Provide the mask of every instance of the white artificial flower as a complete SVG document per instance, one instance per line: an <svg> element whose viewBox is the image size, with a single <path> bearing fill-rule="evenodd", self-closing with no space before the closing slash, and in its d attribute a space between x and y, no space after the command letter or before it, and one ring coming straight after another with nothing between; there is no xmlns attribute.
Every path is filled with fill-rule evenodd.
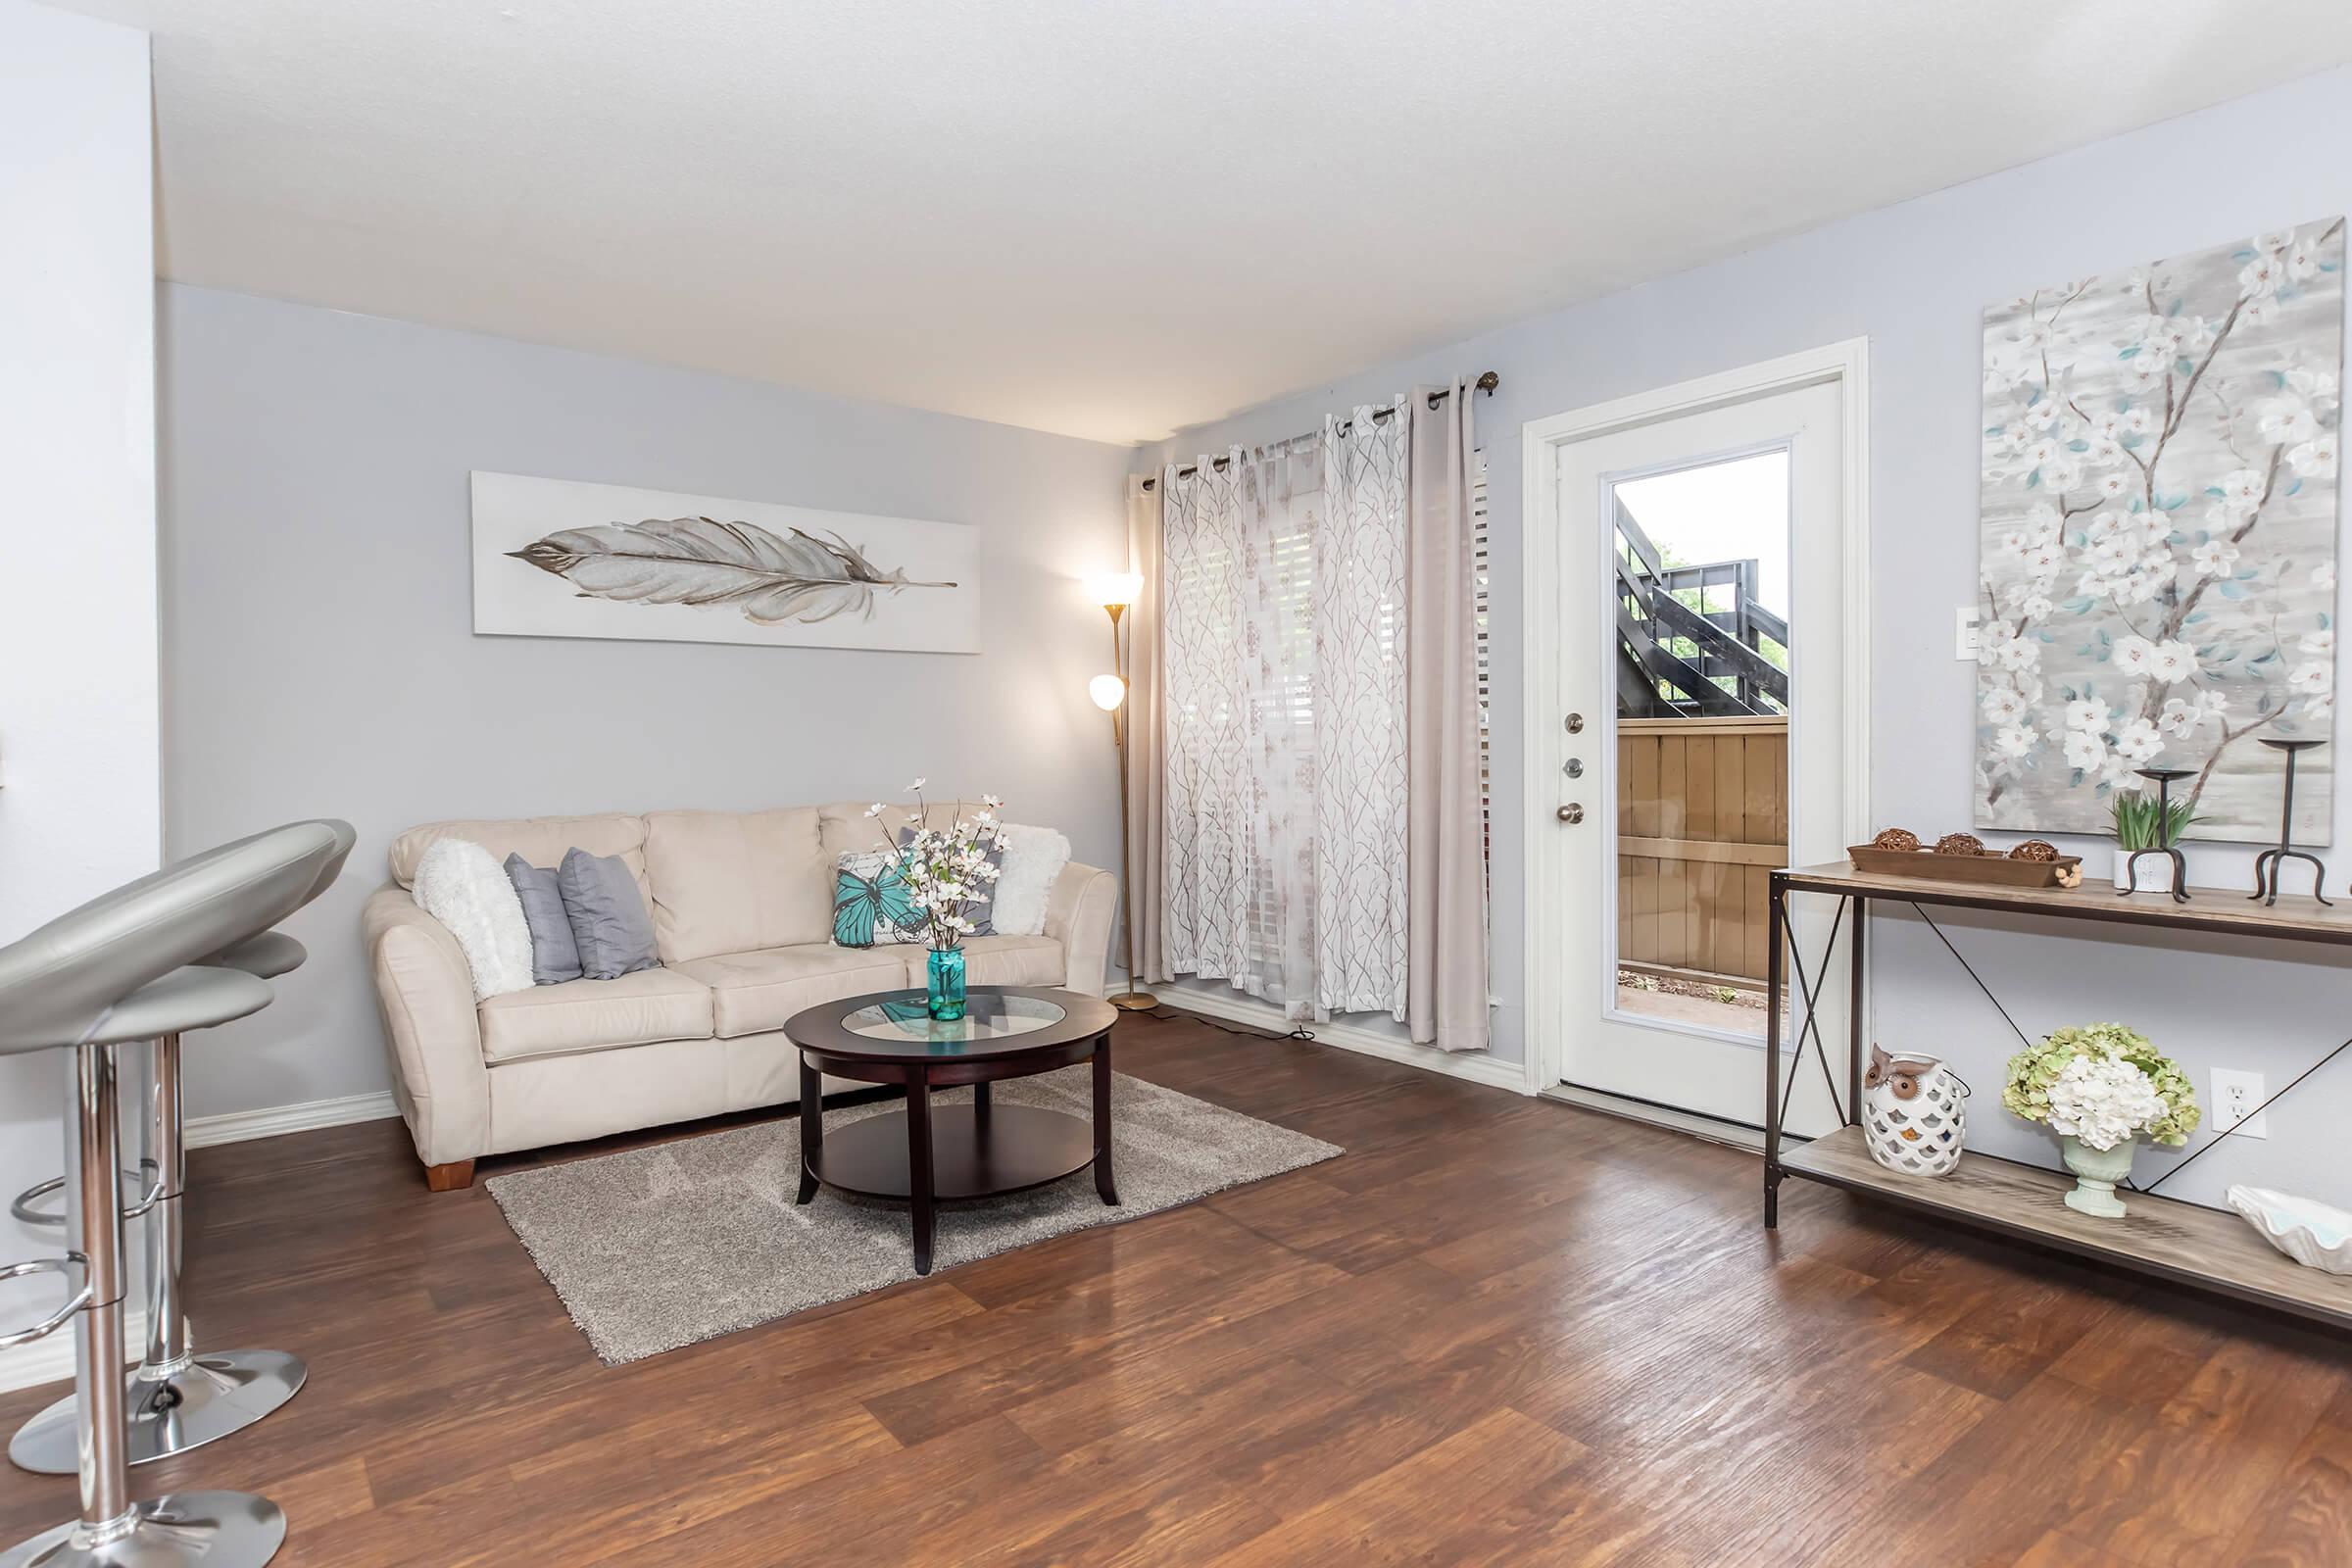
<svg viewBox="0 0 2352 1568"><path fill-rule="evenodd" d="M2107 750L2103 739L2097 731L2088 729L2070 730L2065 738L2063 748L2064 757L2069 765L2088 772L2100 767L2107 760Z"/></svg>
<svg viewBox="0 0 2352 1568"><path fill-rule="evenodd" d="M876 802L869 806L864 814L867 818L878 817L882 812L884 808L882 803Z"/></svg>
<svg viewBox="0 0 2352 1568"><path fill-rule="evenodd" d="M927 777L918 776L906 787L908 793L919 792L924 788L927 782Z"/></svg>
<svg viewBox="0 0 2352 1568"><path fill-rule="evenodd" d="M2015 722L2025 711L2025 704L2013 688L2004 685L1988 687L1982 696L1980 706L1984 718L1995 725L2004 725Z"/></svg>
<svg viewBox="0 0 2352 1568"><path fill-rule="evenodd" d="M2191 735L2202 721L2204 716L2201 702L2175 697L2167 700L2158 721L2160 729L2167 735L2182 739Z"/></svg>
<svg viewBox="0 0 2352 1568"><path fill-rule="evenodd" d="M2192 551L2192 560L2200 574L2209 577L2219 577L2227 575L2233 569L2240 553L2236 544L2229 538L2216 536Z"/></svg>
<svg viewBox="0 0 2352 1568"><path fill-rule="evenodd" d="M2032 730L2024 725L2010 724L2000 728L1995 735L1995 748L2003 757L2022 758L2031 754L2035 744L2035 738Z"/></svg>
<svg viewBox="0 0 2352 1568"><path fill-rule="evenodd" d="M2238 273L2239 288L2252 300L2259 300L2274 295L2283 275L2283 266L2274 250L2263 250Z"/></svg>
<svg viewBox="0 0 2352 1568"><path fill-rule="evenodd" d="M2113 650L2113 662L2119 670L2132 675L2144 675L2152 669L2156 652L2155 645L2145 638L2135 635L2129 635L2117 641Z"/></svg>
<svg viewBox="0 0 2352 1568"><path fill-rule="evenodd" d="M2084 697L2069 702L2064 709L2063 724L2070 731L2089 731L2095 733L2103 731L2110 715L2106 705Z"/></svg>
<svg viewBox="0 0 2352 1568"><path fill-rule="evenodd" d="M2082 1054L2072 1058L2049 1087L2049 1126L2096 1150L2112 1150L2164 1118L2170 1109L2146 1074L2135 1064L2115 1056Z"/></svg>
<svg viewBox="0 0 2352 1568"><path fill-rule="evenodd" d="M2289 449L2285 459L2297 476L2301 477L2328 476L2334 472L2338 457L2338 438L2333 432L2315 434L2311 439Z"/></svg>
<svg viewBox="0 0 2352 1568"><path fill-rule="evenodd" d="M2297 665L2287 678L2290 690L2303 695L2318 695L2328 693L2332 687L2332 664L2329 661L2312 660Z"/></svg>

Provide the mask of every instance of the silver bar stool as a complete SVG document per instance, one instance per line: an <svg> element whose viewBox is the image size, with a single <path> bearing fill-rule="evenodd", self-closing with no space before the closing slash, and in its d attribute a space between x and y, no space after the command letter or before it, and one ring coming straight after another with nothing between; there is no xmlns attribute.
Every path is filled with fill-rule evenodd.
<svg viewBox="0 0 2352 1568"><path fill-rule="evenodd" d="M136 1465L186 1451L249 1426L290 1400L307 1379L307 1364L295 1354L271 1349L242 1349L197 1354L191 1345L180 1276L184 1247L185 1131L181 1082L181 1037L175 1031L156 1038L134 1102L142 1104L143 1154L137 1171L145 1196L123 1211L125 1219L145 1217L147 1300L145 1356L127 1375L126 1463ZM55 1402L21 1427L8 1446L11 1462L35 1473L72 1474L78 1464L77 1401L71 1396ZM278 931L264 931L201 960L204 965L242 972L266 981L299 968L308 954L297 940ZM335 881L357 837L348 823L330 820L316 823L334 835L334 847L300 903L307 906ZM38 1222L56 1217L30 1206L48 1183L22 1194L11 1209L21 1219Z"/></svg>
<svg viewBox="0 0 2352 1568"><path fill-rule="evenodd" d="M274 1554L286 1532L283 1514L266 1498L232 1492L192 1492L134 1501L128 1492L122 1354L122 1205L116 1046L213 1025L257 1011L272 999L268 982L237 970L185 966L265 930L299 905L334 849L335 836L322 824L298 824L248 839L150 875L75 909L0 951L0 1054L66 1049L74 1053L66 1124L69 1253L0 1269L0 1277L57 1271L69 1283L67 1303L41 1323L0 1338L0 1348L24 1344L71 1324L75 1335L78 1517L0 1554L1 1568L259 1568Z"/></svg>

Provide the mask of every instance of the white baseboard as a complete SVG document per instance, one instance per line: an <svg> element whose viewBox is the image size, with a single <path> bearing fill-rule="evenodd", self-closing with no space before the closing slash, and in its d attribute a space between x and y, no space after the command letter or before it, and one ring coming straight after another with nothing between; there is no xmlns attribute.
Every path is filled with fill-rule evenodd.
<svg viewBox="0 0 2352 1568"><path fill-rule="evenodd" d="M0 1393L72 1379L74 1368L74 1333L71 1323L43 1339L0 1352ZM137 1360L147 1333L144 1307L124 1309L124 1342L130 1362Z"/></svg>
<svg viewBox="0 0 2352 1568"><path fill-rule="evenodd" d="M193 1149L398 1116L398 1108L389 1090L274 1107L191 1118L186 1122L186 1145Z"/></svg>
<svg viewBox="0 0 2352 1568"><path fill-rule="evenodd" d="M1306 1024L1317 1042L1523 1095L1528 1093L1525 1068L1520 1063L1499 1061L1484 1052L1449 1053L1391 1037L1379 1031L1338 1020ZM1163 1004L1284 1034L1293 1026L1278 1010L1238 992L1227 994L1170 987L1154 992Z"/></svg>

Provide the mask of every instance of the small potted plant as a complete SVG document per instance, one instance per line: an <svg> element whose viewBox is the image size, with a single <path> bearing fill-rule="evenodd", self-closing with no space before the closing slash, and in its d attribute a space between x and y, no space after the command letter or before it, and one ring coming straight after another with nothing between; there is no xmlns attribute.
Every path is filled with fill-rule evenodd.
<svg viewBox="0 0 2352 1568"><path fill-rule="evenodd" d="M2114 858L2114 886L2120 891L2134 888L2141 892L2171 893L2174 866L2169 857L2140 861L2134 876L2130 869L2132 854L2145 850L2168 850L2178 847L2187 827L2200 818L2188 801L2173 801L2166 808L2143 790L2116 790L2110 802L2117 848Z"/></svg>
<svg viewBox="0 0 2352 1568"><path fill-rule="evenodd" d="M1000 876L1000 865L990 851L1003 852L1003 827L996 813L1003 803L995 795L983 795L981 807L967 817L960 807L947 828L931 828L923 791L926 779L916 778L908 788L917 802L916 824L882 847L913 906L923 913L928 940L926 1003L930 1017L944 1022L962 1019L966 1006L964 937L978 929L972 913L991 900L991 887ZM877 802L864 814L878 819L886 808Z"/></svg>
<svg viewBox="0 0 2352 1568"><path fill-rule="evenodd" d="M2200 1110L2187 1076L2174 1061L2158 1053L2145 1037L2117 1022L2063 1028L2010 1057L2002 1097L2003 1106L2023 1118L2047 1125L2060 1134L2063 1163L2079 1180L2063 1200L2082 1214L2120 1218L2127 1210L2113 1190L2129 1176L2137 1137L2173 1147L2183 1145L2200 1120Z"/></svg>

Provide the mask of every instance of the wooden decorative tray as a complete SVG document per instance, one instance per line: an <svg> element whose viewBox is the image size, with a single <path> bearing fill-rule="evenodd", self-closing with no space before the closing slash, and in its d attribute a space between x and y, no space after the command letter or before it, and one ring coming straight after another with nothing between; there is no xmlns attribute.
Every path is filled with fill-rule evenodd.
<svg viewBox="0 0 2352 1568"><path fill-rule="evenodd" d="M2014 860L2005 855L1961 856L1937 854L1931 850L1899 851L1864 845L1849 847L1848 858L1857 870L1944 881L2034 889L2056 889L2066 885L2060 872L2069 872L2079 882L2081 857L2063 856L2052 861Z"/></svg>

